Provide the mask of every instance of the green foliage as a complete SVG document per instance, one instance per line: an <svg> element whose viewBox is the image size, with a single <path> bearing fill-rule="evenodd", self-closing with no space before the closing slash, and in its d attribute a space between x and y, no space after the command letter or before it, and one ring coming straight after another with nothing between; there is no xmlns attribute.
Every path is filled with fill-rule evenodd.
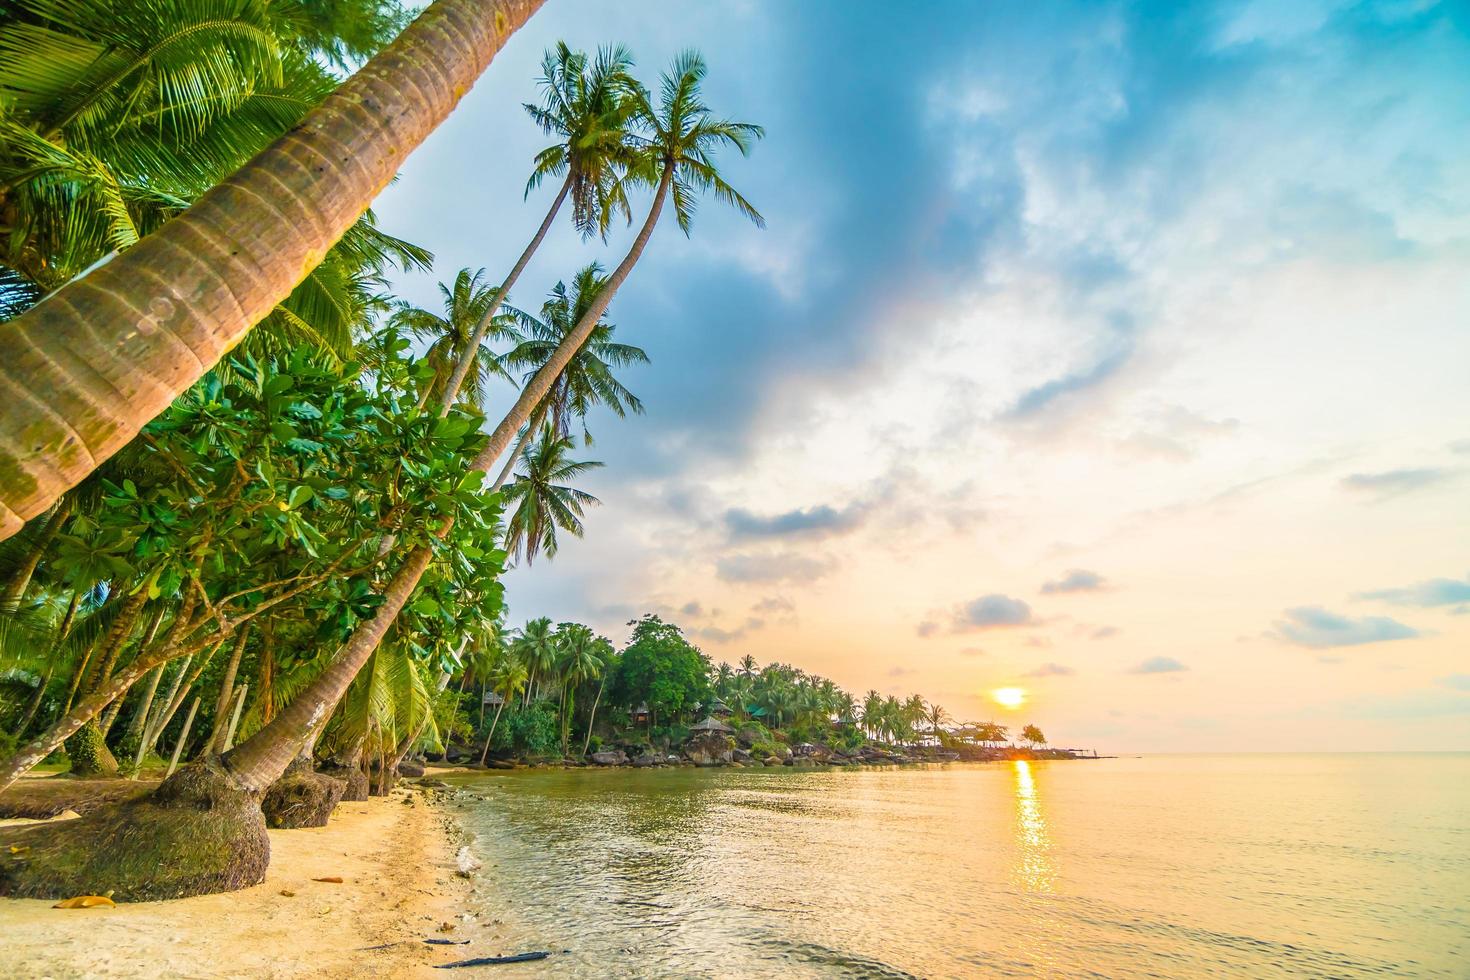
<svg viewBox="0 0 1470 980"><path fill-rule="evenodd" d="M710 662L704 654L686 640L678 627L664 622L652 613L635 622L630 644L624 651L614 689L614 699L626 707L646 702L656 714L673 715L690 708L694 703L708 699Z"/></svg>
<svg viewBox="0 0 1470 980"><path fill-rule="evenodd" d="M508 750L520 756L533 757L547 757L558 753L559 738L554 707L544 702L534 702L529 706L513 711L507 709L495 733L494 747L499 750Z"/></svg>

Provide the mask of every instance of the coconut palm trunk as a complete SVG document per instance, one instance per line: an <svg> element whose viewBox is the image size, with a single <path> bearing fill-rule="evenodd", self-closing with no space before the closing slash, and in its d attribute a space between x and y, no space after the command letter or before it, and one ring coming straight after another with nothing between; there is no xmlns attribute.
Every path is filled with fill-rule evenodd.
<svg viewBox="0 0 1470 980"><path fill-rule="evenodd" d="M463 382L474 362L473 354L477 351L503 302L546 236L570 191L572 178L569 173L536 233L521 255L487 307L472 333L466 346L466 356L459 357L454 371L445 386L439 408L439 417L445 417L453 405Z"/></svg>
<svg viewBox="0 0 1470 980"><path fill-rule="evenodd" d="M422 545L412 551L384 591L384 600L370 619L360 624L338 653L331 665L267 725L223 756L223 765L243 790L259 793L281 776L311 730L329 714L382 639L413 592L432 559L432 549ZM664 169L646 219L629 250L594 303L523 390L514 405L490 435L488 443L472 463L472 469L485 474L496 462L592 331L642 255L658 221L672 183L672 170Z"/></svg>
<svg viewBox="0 0 1470 980"><path fill-rule="evenodd" d="M71 510L70 499L59 504L54 510L29 551L0 595L0 614L12 614L18 610L37 567L45 552L56 537Z"/></svg>
<svg viewBox="0 0 1470 980"><path fill-rule="evenodd" d="M600 682L598 692L594 700L589 716L588 724L582 755L586 755L589 747L595 721L595 715L605 686L606 676L605 670Z"/></svg>
<svg viewBox="0 0 1470 980"><path fill-rule="evenodd" d="M480 765L484 765L488 756L488 751L500 717L507 699L503 698L497 706L497 710L493 719L492 724L486 738L480 759Z"/></svg>
<svg viewBox="0 0 1470 980"><path fill-rule="evenodd" d="M540 7L542 0L437 0L396 39L282 137L162 229L67 285L5 326L5 356L0 367L0 539L7 538L113 454L210 368L301 281L388 183L414 148L445 119L509 38Z"/></svg>

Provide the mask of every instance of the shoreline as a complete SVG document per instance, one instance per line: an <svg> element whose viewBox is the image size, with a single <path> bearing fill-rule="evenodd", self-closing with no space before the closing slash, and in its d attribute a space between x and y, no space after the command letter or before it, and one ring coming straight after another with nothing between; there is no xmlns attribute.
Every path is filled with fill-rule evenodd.
<svg viewBox="0 0 1470 980"><path fill-rule="evenodd" d="M387 797L340 803L327 828L270 831L272 859L263 883L239 891L158 902L123 903L114 908L57 910L49 900L0 899L0 933L6 937L0 957L0 972L18 977L80 978L93 976L324 978L387 975L398 977L442 976L432 966L471 956L498 954L484 941L506 938L488 935L466 904L473 882L455 873L464 831L433 791L404 782ZM423 944L425 938L470 939L470 945L436 946ZM343 878L341 884L312 881L329 875Z"/></svg>

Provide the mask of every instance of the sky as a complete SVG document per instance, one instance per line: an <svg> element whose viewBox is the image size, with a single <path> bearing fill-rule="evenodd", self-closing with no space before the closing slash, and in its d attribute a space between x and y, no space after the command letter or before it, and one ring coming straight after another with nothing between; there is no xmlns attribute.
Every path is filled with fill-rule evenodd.
<svg viewBox="0 0 1470 980"><path fill-rule="evenodd" d="M509 572L510 624L538 616L587 622L622 644L629 619L651 610L679 624L714 661L789 662L861 693L922 694L958 719L1040 724L1054 743L1108 752L1470 749L1470 98L1470 7L1430 2L924 4L549 0L375 205L384 228L436 252L435 275L399 277L400 294L427 306L459 267L486 268L497 282L539 224L553 191L522 195L533 154L548 142L524 114L546 47L628 44L645 84L689 46L708 60L707 101L720 114L767 128L751 157L722 156L723 172L767 217L764 231L710 199L686 239L668 215L609 313L620 339L647 349L652 363L623 376L647 407L639 418L591 417L594 444L576 455L606 463L581 484L603 502L555 559ZM617 264L633 232L583 243L565 218L551 234L511 298L528 308L588 261ZM1022 686L1027 703L1007 711L989 693ZM505 385L486 405L497 418L514 395Z"/></svg>

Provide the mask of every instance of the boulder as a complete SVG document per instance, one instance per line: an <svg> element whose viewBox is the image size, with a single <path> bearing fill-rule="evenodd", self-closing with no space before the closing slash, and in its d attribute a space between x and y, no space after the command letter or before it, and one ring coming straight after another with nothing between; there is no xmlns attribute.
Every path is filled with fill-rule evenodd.
<svg viewBox="0 0 1470 980"><path fill-rule="evenodd" d="M645 752L632 759L632 765L643 768L656 766L662 763L663 760L657 755L651 752Z"/></svg>
<svg viewBox="0 0 1470 980"><path fill-rule="evenodd" d="M732 761L735 742L732 738L717 732L706 732L692 738L683 747L684 757L697 766L717 766L726 764Z"/></svg>
<svg viewBox="0 0 1470 980"><path fill-rule="evenodd" d="M767 767L778 767L783 765L783 761L775 756L770 756L764 760L763 764Z"/></svg>
<svg viewBox="0 0 1470 980"><path fill-rule="evenodd" d="M423 776L425 772L425 768L423 763L415 760L403 759L398 764L398 774L403 777L419 778Z"/></svg>
<svg viewBox="0 0 1470 980"><path fill-rule="evenodd" d="M626 753L620 750L603 751L592 753L590 758L593 763L600 766L615 766L626 765L629 761Z"/></svg>
<svg viewBox="0 0 1470 980"><path fill-rule="evenodd" d="M737 763L749 763L753 758L750 752L740 748L736 748L732 750L732 762Z"/></svg>
<svg viewBox="0 0 1470 980"><path fill-rule="evenodd" d="M761 740L761 736L757 729L753 728L744 728L737 731L735 736L741 746L747 749L753 746L756 742Z"/></svg>

